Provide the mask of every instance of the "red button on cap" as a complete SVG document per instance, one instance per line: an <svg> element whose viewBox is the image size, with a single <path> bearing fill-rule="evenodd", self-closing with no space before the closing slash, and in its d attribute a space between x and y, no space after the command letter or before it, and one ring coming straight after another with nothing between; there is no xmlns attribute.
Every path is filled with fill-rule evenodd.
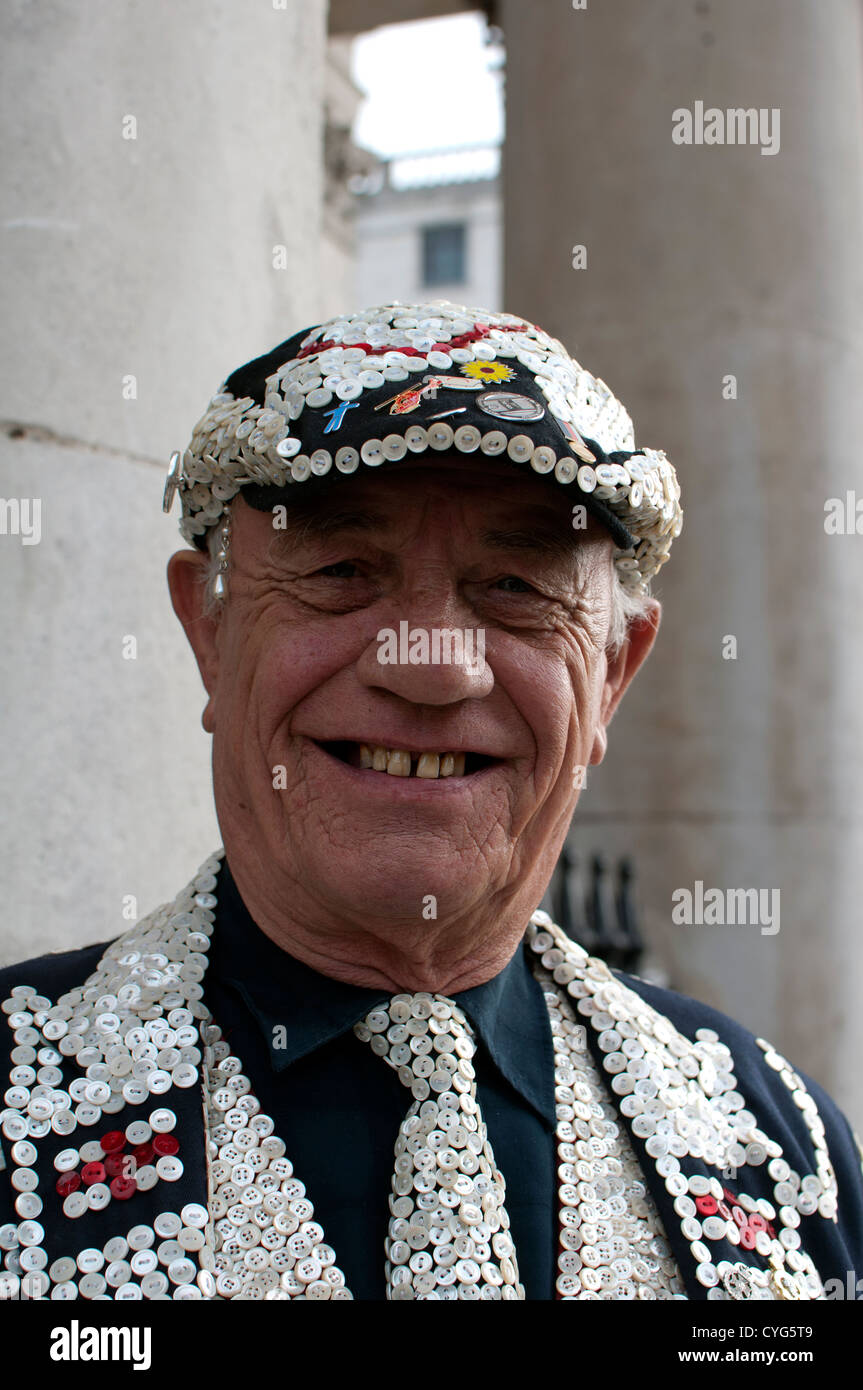
<svg viewBox="0 0 863 1390"><path fill-rule="evenodd" d="M128 1200L137 1190L137 1185L133 1179L119 1176L113 1179L110 1184L110 1190L113 1196L120 1200Z"/></svg>
<svg viewBox="0 0 863 1390"><path fill-rule="evenodd" d="M62 1174L57 1180L55 1185L57 1193L64 1198L79 1189L81 1185L81 1177L77 1171L69 1171Z"/></svg>
<svg viewBox="0 0 863 1390"><path fill-rule="evenodd" d="M100 1162L94 1162L84 1165L81 1171L81 1179L85 1185L89 1186L99 1183L104 1183L106 1176L106 1171L104 1165Z"/></svg>
<svg viewBox="0 0 863 1390"><path fill-rule="evenodd" d="M176 1138L170 1134L156 1134L153 1138L152 1143L154 1151L158 1156L171 1156L177 1153L179 1149L179 1144Z"/></svg>
<svg viewBox="0 0 863 1390"><path fill-rule="evenodd" d="M131 1151L131 1155L134 1159L137 1166L142 1166L149 1165L154 1155L154 1149L151 1141L143 1144L134 1146Z"/></svg>
<svg viewBox="0 0 863 1390"><path fill-rule="evenodd" d="M125 1147L126 1141L125 1134L121 1131L112 1131L105 1134L100 1140L101 1146L105 1154L109 1154L119 1152Z"/></svg>
<svg viewBox="0 0 863 1390"><path fill-rule="evenodd" d="M740 1244L744 1249L751 1250L755 1248L756 1242L756 1233L748 1226L740 1230Z"/></svg>
<svg viewBox="0 0 863 1390"><path fill-rule="evenodd" d="M103 1165L105 1169L106 1174L111 1178L125 1175L128 1156L118 1153L110 1153L106 1158Z"/></svg>

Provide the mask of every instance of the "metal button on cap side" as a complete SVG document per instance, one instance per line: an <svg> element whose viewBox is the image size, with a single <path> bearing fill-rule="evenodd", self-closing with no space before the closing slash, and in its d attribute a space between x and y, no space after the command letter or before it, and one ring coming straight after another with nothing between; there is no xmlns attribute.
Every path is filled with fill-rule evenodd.
<svg viewBox="0 0 863 1390"><path fill-rule="evenodd" d="M384 437L382 444L382 448L384 456L387 460L393 461L397 461L405 457L408 450L408 445L403 435L393 433Z"/></svg>
<svg viewBox="0 0 863 1390"><path fill-rule="evenodd" d="M526 462L532 457L534 446L532 439L524 434L517 434L510 439L507 448L508 456L516 462Z"/></svg>
<svg viewBox="0 0 863 1390"><path fill-rule="evenodd" d="M544 474L549 472L556 467L557 457L554 450L548 446L538 446L534 450L531 460L531 465L534 471Z"/></svg>
<svg viewBox="0 0 863 1390"><path fill-rule="evenodd" d="M355 471L359 462L359 455L356 449L349 446L343 446L336 452L335 459L335 465L337 470L345 474L351 473Z"/></svg>
<svg viewBox="0 0 863 1390"><path fill-rule="evenodd" d="M332 465L332 456L328 450L322 448L314 451L310 456L310 468L312 473L316 476L324 476L330 469ZM176 1080L176 1071L174 1075Z"/></svg>
<svg viewBox="0 0 863 1390"><path fill-rule="evenodd" d="M352 380L349 378L344 378L336 388L335 394L341 401L351 401L356 399L363 394L363 385L361 380Z"/></svg>
<svg viewBox="0 0 863 1390"><path fill-rule="evenodd" d="M454 446L462 452L473 452L479 447L482 439L481 431L472 425L462 425L455 430L454 437Z"/></svg>
<svg viewBox="0 0 863 1390"><path fill-rule="evenodd" d="M360 451L363 462L370 466L376 466L382 463L384 459L382 444L380 439L373 438L365 441L361 447Z"/></svg>
<svg viewBox="0 0 863 1390"><path fill-rule="evenodd" d="M480 444L480 448L483 453L490 456L495 456L505 451L507 444L507 436L501 431L489 431L483 435Z"/></svg>

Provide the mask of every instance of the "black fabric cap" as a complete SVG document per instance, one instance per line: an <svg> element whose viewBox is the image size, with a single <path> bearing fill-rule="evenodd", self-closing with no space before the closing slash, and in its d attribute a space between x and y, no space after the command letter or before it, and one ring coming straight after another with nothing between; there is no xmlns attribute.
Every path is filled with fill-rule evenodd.
<svg viewBox="0 0 863 1390"><path fill-rule="evenodd" d="M525 433L535 446L548 445L558 457L570 458L576 468L580 465L561 422L548 408L548 401L531 370L515 358L498 357L494 360L469 363L470 372L462 372L457 364L439 370L427 365L403 381L363 389L358 399L345 402L334 396L326 406L305 405L298 419L290 423L291 436L299 440L305 456L325 448L332 456L344 445L360 451L364 442L394 434L404 435L412 424L428 428L442 411L459 411L444 418L453 430L472 424L483 434L498 429L509 439ZM311 329L303 329L270 351L235 370L223 385L235 398L250 397L259 405L264 405L268 380L283 364L297 357ZM491 457L510 464L519 471L545 477L559 489L572 489L588 512L606 527L618 548L628 550L637 541L606 503L578 487L576 480L562 485L551 471L546 475L536 473L528 462L513 462L505 451ZM297 496L295 489L309 484L293 482L283 487L244 483L241 495L256 510L266 511ZM443 379L440 385L407 413L390 414L392 399L403 392L422 389L432 377ZM594 440L582 435L597 463L624 462L632 455L623 450L607 455ZM466 383L478 372L479 389L450 385L453 378ZM518 415L542 412L539 418L518 419ZM453 445L447 451L451 459L462 453ZM333 469L325 476L328 483L336 474ZM463 452L466 462L475 454ZM428 448L423 457L435 452Z"/></svg>

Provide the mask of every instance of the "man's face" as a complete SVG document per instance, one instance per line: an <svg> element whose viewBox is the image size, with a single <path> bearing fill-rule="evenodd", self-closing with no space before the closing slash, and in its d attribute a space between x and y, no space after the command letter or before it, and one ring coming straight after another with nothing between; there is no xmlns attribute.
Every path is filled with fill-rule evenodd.
<svg viewBox="0 0 863 1390"><path fill-rule="evenodd" d="M229 860L248 881L264 874L291 911L349 922L371 916L405 931L411 923L432 930L427 898L436 899L436 921L467 920L478 911L530 912L542 896L577 799L581 768L601 760L610 713L652 642L657 614L611 663L605 654L613 587L612 541L597 523L573 530L567 493L541 479L491 463L444 456L335 479L305 521L276 530L273 515L234 504L228 602L217 622L195 616L191 574L203 559L188 552L172 561L172 588L210 695L203 723L213 734L216 805ZM409 634L470 629L485 661L415 665L384 645L378 635L405 622ZM389 764L410 777L361 766L360 745L414 755ZM465 755L464 774L433 778L416 776L419 753L427 771L445 754Z"/></svg>

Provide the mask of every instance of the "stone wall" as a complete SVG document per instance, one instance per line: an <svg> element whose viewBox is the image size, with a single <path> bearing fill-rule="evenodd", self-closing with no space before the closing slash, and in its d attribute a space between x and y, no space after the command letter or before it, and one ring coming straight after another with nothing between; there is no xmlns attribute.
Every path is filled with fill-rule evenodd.
<svg viewBox="0 0 863 1390"><path fill-rule="evenodd" d="M679 470L686 523L658 587L665 613L656 648L612 724L607 762L590 773L571 831L575 850L635 854L647 927L678 989L712 1003L762 1035L832 1091L859 1126L863 1122L860 903L863 649L859 623L863 538L826 533L824 502L860 485L856 448L863 424L863 261L863 111L859 5L839 0L733 0L684 6L670 0L544 5L542 23L517 0L500 0L507 47L507 137L504 154L505 302L563 339L583 364L606 379L634 416L637 442L664 448ZM780 930L763 932L762 925L678 925L672 921L672 892L707 886L781 892ZM767 115L757 144L675 144L673 112L751 107ZM587 267L573 270L573 247L585 247Z"/></svg>
<svg viewBox="0 0 863 1390"><path fill-rule="evenodd" d="M324 0L286 0L285 7L141 0L96 5L10 0L2 12L3 83L0 92L6 191L2 242L5 328L0 393L0 498L40 500L42 538L34 545L15 529L14 506L0 541L0 621L4 674L0 767L4 904L0 959L5 961L109 938L124 929L124 900L135 898L140 914L174 893L218 840L209 784L209 741L199 726L204 691L168 598L164 562L180 542L176 518L161 515L162 484L171 450L181 446L227 372L320 316L318 252L322 215L325 12Z"/></svg>

